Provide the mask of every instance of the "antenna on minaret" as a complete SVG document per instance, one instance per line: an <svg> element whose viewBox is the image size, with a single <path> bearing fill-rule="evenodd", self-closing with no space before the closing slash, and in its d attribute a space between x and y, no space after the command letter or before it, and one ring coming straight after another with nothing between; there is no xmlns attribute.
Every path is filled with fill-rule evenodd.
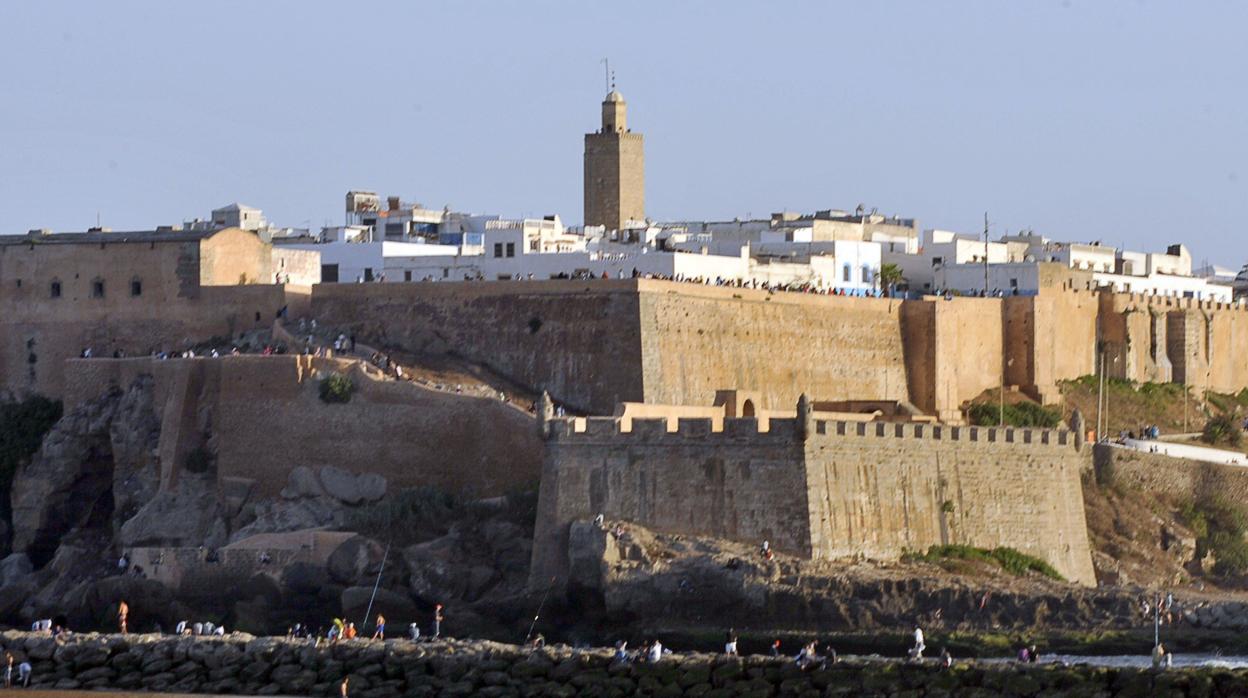
<svg viewBox="0 0 1248 698"><path fill-rule="evenodd" d="M604 65L604 84L609 92L612 88L612 79L609 67L609 59L604 57L601 61Z"/></svg>
<svg viewBox="0 0 1248 698"><path fill-rule="evenodd" d="M614 91L616 88L616 84L614 72L612 71L610 74L610 91Z"/></svg>

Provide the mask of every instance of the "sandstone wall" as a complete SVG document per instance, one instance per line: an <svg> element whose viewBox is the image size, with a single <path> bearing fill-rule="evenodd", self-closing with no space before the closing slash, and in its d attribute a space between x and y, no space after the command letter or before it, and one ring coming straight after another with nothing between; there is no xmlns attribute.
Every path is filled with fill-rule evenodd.
<svg viewBox="0 0 1248 698"><path fill-rule="evenodd" d="M836 558L859 555L875 558L891 558L906 550L922 551L935 544L964 544L986 548L1009 546L1047 561L1072 582L1095 584L1084 516L1080 472L1088 453L1076 451L1075 436L1067 431L909 424L824 422L816 422L816 434L806 443L806 476L811 515L812 555L817 558Z"/></svg>
<svg viewBox="0 0 1248 698"><path fill-rule="evenodd" d="M1082 504L1080 470L1089 453L1078 449L1075 437L1066 431L813 420L805 438L797 420L772 419L769 431L759 433L755 419L725 419L723 433L710 433L710 419L680 419L678 431L667 432L665 420L634 419L632 432L621 432L618 419L549 422L531 576L534 583L567 573L567 533L570 522L598 515L632 521L656 530L718 537L756 544L768 539L779 550L818 560L858 556L887 559L936 544L959 543L988 548L1008 545L1046 560L1072 582L1095 584Z"/></svg>
<svg viewBox="0 0 1248 698"><path fill-rule="evenodd" d="M963 402L1001 384L1003 353L1002 300L994 298L961 298L947 301L939 297L907 302L902 306L902 323L906 373L909 378L909 400L924 411L951 422L961 422L960 408Z"/></svg>
<svg viewBox="0 0 1248 698"><path fill-rule="evenodd" d="M312 310L322 322L351 330L383 346L415 352L450 353L484 365L536 391L548 390L554 397L578 409L607 414L618 401L640 401L644 398L636 281L561 281L383 284L324 284L313 287Z"/></svg>
<svg viewBox="0 0 1248 698"><path fill-rule="evenodd" d="M218 478L252 478L260 495L278 495L294 466L332 466L356 473L372 472L386 477L392 488L434 486L492 497L537 480L542 449L531 415L501 401L431 390L412 383L381 380L356 368L358 363L293 355L271 356L247 355L159 361L151 359L77 359L66 362L67 409L114 386L124 387L138 375L149 372L154 378L154 394L162 419L160 451L164 486L172 485L189 451L205 443L215 455ZM349 372L357 388L349 404L326 404L318 396L319 379L331 371Z"/></svg>
<svg viewBox="0 0 1248 698"><path fill-rule="evenodd" d="M0 648L33 665L33 687L46 690L116 690L251 696L260 695L337 696L342 679L349 677L349 694L379 698L406 696L747 695L949 696L1124 695L1167 698L1248 693L1248 672L1215 667L1158 672L1144 669L1110 669L1086 665L1020 665L1012 662L980 663L958 659L953 670L942 670L936 662L904 663L898 661L851 659L802 672L790 657L734 656L682 652L668 655L656 663L614 663L611 648L574 649L558 644L539 649L481 641L414 643L403 640L376 641L358 640L312 648L306 640L259 638L238 634L220 638L143 635L119 636L80 634L58 642L47 636L10 631L0 634Z"/></svg>
<svg viewBox="0 0 1248 698"><path fill-rule="evenodd" d="M78 357L84 348L91 347L95 356L110 356L119 349L132 356L182 349L213 337L228 337L244 331L272 326L276 313L286 304L283 286L254 286L200 288L193 299L157 295L152 298L121 298L106 306L83 308L49 306L11 314L0 313L0 391L35 392L58 398L66 394L62 367L64 359Z"/></svg>
<svg viewBox="0 0 1248 698"><path fill-rule="evenodd" d="M200 244L200 284L204 286L224 286L250 284L266 284L273 283L272 246L261 241L256 234L236 228L226 228L204 239Z"/></svg>
<svg viewBox="0 0 1248 698"><path fill-rule="evenodd" d="M634 521L659 531L682 532L759 543L768 539L778 550L808 556L810 548L809 518L802 467L802 444L795 436L793 420L770 420L770 431L758 433L755 419L724 419L724 432L711 434L711 418L680 419L677 431L668 433L665 419L632 419L632 432L620 433L615 419L585 419L583 432L573 433L573 422L554 421L543 466L534 544L533 580L566 576L569 523L603 514L606 518Z"/></svg>
<svg viewBox="0 0 1248 698"><path fill-rule="evenodd" d="M1176 382L1199 388L1225 392L1237 392L1248 385L1248 309L1223 303L1185 298L1156 297L1137 294L1103 294L1101 302L1101 321L1109 375L1142 382Z"/></svg>
<svg viewBox="0 0 1248 698"><path fill-rule="evenodd" d="M1096 292L1064 290L1030 297L1013 296L1003 299L1006 384L1020 386L1024 391L1045 403L1054 403L1060 398L1057 382L1095 373L1098 311L1101 307Z"/></svg>
<svg viewBox="0 0 1248 698"><path fill-rule="evenodd" d="M640 309L642 368L646 402L673 404L706 404L718 389L732 388L761 392L764 408L790 407L804 390L817 399L849 398L907 400L906 359L903 353L899 300L780 293L641 280L638 284Z"/></svg>
<svg viewBox="0 0 1248 698"><path fill-rule="evenodd" d="M1224 497L1233 502L1248 502L1248 468L1179 458L1112 447L1098 444L1094 449L1094 464L1099 479L1110 478L1155 493L1182 500L1194 500L1210 496Z"/></svg>

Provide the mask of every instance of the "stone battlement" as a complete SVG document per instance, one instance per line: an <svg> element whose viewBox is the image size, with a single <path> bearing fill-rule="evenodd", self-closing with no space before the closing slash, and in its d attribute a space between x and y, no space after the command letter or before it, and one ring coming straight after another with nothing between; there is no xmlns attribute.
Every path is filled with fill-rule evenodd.
<svg viewBox="0 0 1248 698"><path fill-rule="evenodd" d="M723 418L723 430L715 430L712 418L679 418L675 429L670 428L670 421L664 418L631 418L631 430L626 421L615 417L580 417L554 420L549 423L549 438L557 440L593 442L618 439L621 444L668 438L688 439L724 439L757 438L765 441L804 440L798 419L771 418L766 429L761 421L754 417ZM897 439L959 442L970 444L999 444L1013 447L1042 446L1078 450L1078 436L1066 429L965 426L953 426L937 424L830 420L815 419L811 438L854 437L872 439Z"/></svg>
<svg viewBox="0 0 1248 698"><path fill-rule="evenodd" d="M597 516L635 522L659 531L708 536L756 544L766 540L779 552L815 559L859 558L894 559L905 552L940 544L962 544L986 548L1013 547L1046 560L1070 580L1088 585L1095 582L1086 532L1080 477L1090 456L1076 436L1082 429L1082 417L1073 419L1073 430L962 426L817 419L804 395L798 402L797 418L774 418L764 430L756 417L723 417L723 431L714 431L712 418L632 418L630 430L622 418L549 419L549 400L540 403L539 428L546 440L531 579L536 584L568 572L567 540L572 522Z"/></svg>

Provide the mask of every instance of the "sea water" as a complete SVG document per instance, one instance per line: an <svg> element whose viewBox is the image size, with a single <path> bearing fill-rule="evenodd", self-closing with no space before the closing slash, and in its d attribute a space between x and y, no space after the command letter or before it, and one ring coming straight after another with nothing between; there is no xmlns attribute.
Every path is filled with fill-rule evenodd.
<svg viewBox="0 0 1248 698"><path fill-rule="evenodd" d="M1038 664L1057 663L1068 665L1083 664L1097 666L1131 668L1148 668L1152 666L1151 655L1054 655L1041 653ZM1211 667L1237 669L1248 668L1248 656L1240 655L1223 655L1207 653L1180 654L1175 653L1172 659L1172 668L1199 667ZM1011 663L1017 660L1006 658L978 659L978 661L992 663Z"/></svg>

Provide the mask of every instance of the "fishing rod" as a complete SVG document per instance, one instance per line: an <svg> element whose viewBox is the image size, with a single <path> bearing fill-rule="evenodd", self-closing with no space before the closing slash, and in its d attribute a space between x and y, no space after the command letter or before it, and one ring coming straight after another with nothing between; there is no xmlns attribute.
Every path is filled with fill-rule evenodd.
<svg viewBox="0 0 1248 698"><path fill-rule="evenodd" d="M540 617L540 613L555 582L556 579L553 575L547 588L544 593L536 613L532 621L524 642L527 644L531 639L536 623Z"/></svg>
<svg viewBox="0 0 1248 698"><path fill-rule="evenodd" d="M371 608L373 607L375 598L378 592L379 586L387 559L390 546L390 542L388 542L381 563L369 603L364 618L361 623L361 628L366 630L368 621L371 615Z"/></svg>

